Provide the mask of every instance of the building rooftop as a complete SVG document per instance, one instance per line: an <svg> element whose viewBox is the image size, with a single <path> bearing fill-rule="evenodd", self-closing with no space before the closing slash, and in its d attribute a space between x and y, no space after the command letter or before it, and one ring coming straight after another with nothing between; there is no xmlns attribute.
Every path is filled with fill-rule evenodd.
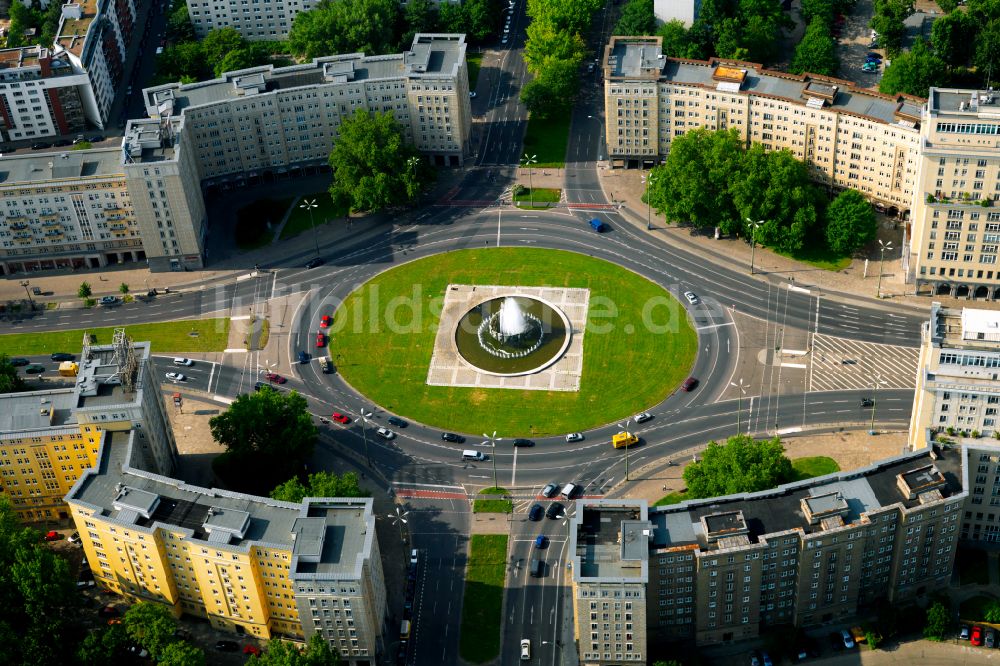
<svg viewBox="0 0 1000 666"><path fill-rule="evenodd" d="M628 579L645 580L647 573L648 555L652 526L646 518L646 508L628 500L610 500L592 504L580 499L577 512L572 519L571 534L571 556L576 562L577 576L586 578L616 580Z"/></svg>
<svg viewBox="0 0 1000 666"><path fill-rule="evenodd" d="M765 492L692 501L668 507L653 507L648 518L655 528L651 548L656 549L696 546L702 550L731 547L737 542L722 540L735 535L747 537L746 543L756 543L768 535L795 530L805 535L819 533L835 527L859 522L866 513L896 504L908 509L920 506L922 494L933 491L940 492L940 497L948 497L962 491L960 451L937 452L934 460L927 449L887 460L859 470L834 474L785 485Z"/></svg>
<svg viewBox="0 0 1000 666"><path fill-rule="evenodd" d="M114 405L125 405L140 403L141 379L140 365L150 362L150 346L148 342L131 343L133 352L130 356L134 361L131 372L126 369L129 365L123 351L116 351L113 345L90 346L81 353L74 391L76 396L76 410L101 409Z"/></svg>
<svg viewBox="0 0 1000 666"><path fill-rule="evenodd" d="M57 32L56 43L61 47L79 57L82 56L87 35L98 14L98 5L97 0L77 0L73 2L68 2L62 5L62 14Z"/></svg>
<svg viewBox="0 0 1000 666"><path fill-rule="evenodd" d="M1000 113L1000 94L991 89L983 91L963 89L930 88L928 103L928 109L930 113L966 113L973 117L980 113L991 114L987 117L997 118L996 114Z"/></svg>
<svg viewBox="0 0 1000 666"><path fill-rule="evenodd" d="M120 159L128 163L140 162L145 163L168 161L175 159L177 155L178 140L183 127L183 118L170 118L167 122L151 119L129 120L123 137L122 148L119 154Z"/></svg>
<svg viewBox="0 0 1000 666"><path fill-rule="evenodd" d="M23 431L50 430L55 427L72 426L77 422L71 410L75 403L74 391L70 388L38 391L0 394L0 435L17 436Z"/></svg>
<svg viewBox="0 0 1000 666"><path fill-rule="evenodd" d="M104 177L122 174L121 161L121 151L115 147L74 151L61 149L61 152L6 155L0 162L0 187L30 183L39 183L62 180L72 180L93 177Z"/></svg>
<svg viewBox="0 0 1000 666"><path fill-rule="evenodd" d="M612 37L605 51L605 69L607 81L612 84L617 80L653 80L694 85L730 93L742 92L779 98L796 104L858 115L886 123L912 128L919 122L922 100L901 95L888 96L857 88L847 81L811 75L796 75L764 69L758 64L714 59L704 62L660 57L660 37Z"/></svg>
<svg viewBox="0 0 1000 666"><path fill-rule="evenodd" d="M370 56L361 53L345 54L316 58L310 63L277 68L271 65L224 73L217 79L187 84L176 83L144 89L143 93L147 110L151 116L163 114L167 110L175 116L185 109L224 101L323 84L392 79L456 76L465 56L466 47L464 35L417 33L409 50L398 54Z"/></svg>
<svg viewBox="0 0 1000 666"><path fill-rule="evenodd" d="M292 527L294 544L292 553L291 578L313 580L359 579L364 561L372 551L372 542L375 536L373 500L365 498L355 499L336 499L308 498L304 501L305 509Z"/></svg>
<svg viewBox="0 0 1000 666"><path fill-rule="evenodd" d="M933 345L950 348L989 351L997 351L997 342L1000 342L1000 312L996 311L967 308L943 308L939 302L932 302L930 317L924 332L931 334Z"/></svg>

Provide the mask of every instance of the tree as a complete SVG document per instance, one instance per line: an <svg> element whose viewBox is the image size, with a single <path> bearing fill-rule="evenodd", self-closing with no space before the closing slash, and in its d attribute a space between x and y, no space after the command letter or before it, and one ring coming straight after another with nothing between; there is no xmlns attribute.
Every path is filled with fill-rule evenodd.
<svg viewBox="0 0 1000 666"><path fill-rule="evenodd" d="M352 472L347 472L340 476L334 473L322 471L308 475L308 484L302 484L297 477L291 479L273 489L270 494L271 499L295 503L300 503L304 497L369 497L370 493L360 488L358 475Z"/></svg>
<svg viewBox="0 0 1000 666"><path fill-rule="evenodd" d="M413 36L417 33L435 31L439 20L437 5L433 0L409 0L403 7L403 15L402 22L406 29L400 39L399 50L407 50L412 43ZM448 3L460 10L462 5L458 4ZM442 32L449 32L447 28Z"/></svg>
<svg viewBox="0 0 1000 666"><path fill-rule="evenodd" d="M847 256L875 240L877 233L877 220L869 202L857 190L845 190L838 195L826 210L826 239L828 247L835 253L841 256Z"/></svg>
<svg viewBox="0 0 1000 666"><path fill-rule="evenodd" d="M700 228L722 227L727 234L740 229L740 220L726 186L730 179L738 173L743 151L742 142L736 130L714 132L704 128L698 128L678 137L673 142L665 165L653 169L653 181L648 190L649 203L669 221L676 221Z"/></svg>
<svg viewBox="0 0 1000 666"><path fill-rule="evenodd" d="M153 602L138 602L130 607L123 617L123 625L130 638L150 652L153 658L157 659L168 644L174 641L174 633L177 627L175 619L169 610L165 605Z"/></svg>
<svg viewBox="0 0 1000 666"><path fill-rule="evenodd" d="M442 32L463 32L466 19L465 14L460 3L455 3L447 2L438 4L438 30Z"/></svg>
<svg viewBox="0 0 1000 666"><path fill-rule="evenodd" d="M199 42L201 47L202 55L210 66L221 62L230 53L244 47L245 41L238 31L230 27L218 29L212 30Z"/></svg>
<svg viewBox="0 0 1000 666"><path fill-rule="evenodd" d="M879 33L879 39L881 46L891 54L897 53L901 48L905 30L904 20L913 12L914 7L913 0L875 0L875 13L871 22L871 27Z"/></svg>
<svg viewBox="0 0 1000 666"><path fill-rule="evenodd" d="M885 70L879 86L880 93L895 94L900 92L927 98L929 87L939 85L945 81L947 65L928 47L926 40L916 39L910 51L899 54Z"/></svg>
<svg viewBox="0 0 1000 666"><path fill-rule="evenodd" d="M942 640L950 622L948 609L940 602L936 602L927 610L926 623L923 632L923 636L930 640L938 641Z"/></svg>
<svg viewBox="0 0 1000 666"><path fill-rule="evenodd" d="M466 24L463 31L469 34L472 40L481 42L490 38L495 34L500 25L501 11L489 0L465 0L461 4L466 20Z"/></svg>
<svg viewBox="0 0 1000 666"><path fill-rule="evenodd" d="M802 0L801 5L801 15L806 24L810 25L814 20L818 19L824 24L828 26L832 24L834 17L834 13L835 5L829 0Z"/></svg>
<svg viewBox="0 0 1000 666"><path fill-rule="evenodd" d="M393 27L399 24L400 8L397 0L323 0L311 10L298 13L288 37L288 45L296 54L311 59L322 55L357 52L363 52L369 55L385 54L394 49L398 42Z"/></svg>
<svg viewBox="0 0 1000 666"><path fill-rule="evenodd" d="M402 129L389 112L375 112L359 109L353 115L342 122L328 162L333 170L333 183L329 190L335 204L356 211L375 211L390 207L412 204L433 176L414 146L405 141Z"/></svg>
<svg viewBox="0 0 1000 666"><path fill-rule="evenodd" d="M974 63L980 72L989 72L991 76L1000 71L1000 16L997 16L980 29L975 39Z"/></svg>
<svg viewBox="0 0 1000 666"><path fill-rule="evenodd" d="M77 294L79 298L84 299L88 298L92 296L92 292L91 287L88 282L82 282L78 290Z"/></svg>
<svg viewBox="0 0 1000 666"><path fill-rule="evenodd" d="M717 33L717 40L715 43L715 49L716 53L720 58L742 60L748 59L749 55L747 49L742 46L741 33L741 23L739 19L733 17L724 19Z"/></svg>
<svg viewBox="0 0 1000 666"><path fill-rule="evenodd" d="M987 622L993 624L1000 623L1000 601L992 600L985 607L983 619Z"/></svg>
<svg viewBox="0 0 1000 666"><path fill-rule="evenodd" d="M173 641L165 646L157 660L158 666L205 666L206 662L204 651L199 648L184 641Z"/></svg>
<svg viewBox="0 0 1000 666"><path fill-rule="evenodd" d="M831 35L828 24L818 17L812 20L809 24L803 38L797 46L790 67L790 71L799 74L806 72L825 75L834 75L839 67L839 63L836 54L836 45Z"/></svg>
<svg viewBox="0 0 1000 666"><path fill-rule="evenodd" d="M866 643L867 642L870 649L873 650L877 649L882 637L881 635L870 629L865 632Z"/></svg>
<svg viewBox="0 0 1000 666"><path fill-rule="evenodd" d="M27 390L27 387L23 379L19 374L17 368L11 364L9 357L5 354L0 354L0 394L19 392Z"/></svg>
<svg viewBox="0 0 1000 666"><path fill-rule="evenodd" d="M560 30L553 24L544 22L533 22L526 28L527 40L524 50L523 56L527 69L534 74L538 74L544 70L547 63L553 60L558 61L575 61L581 64L586 53L586 46L584 40L579 35Z"/></svg>
<svg viewBox="0 0 1000 666"><path fill-rule="evenodd" d="M212 437L226 448L228 458L240 463L261 470L260 478L267 477L287 478L300 469L304 461L312 454L317 434L317 429L309 412L305 398L294 391L288 393L270 390L263 390L255 393L241 395L222 413L209 420Z"/></svg>
<svg viewBox="0 0 1000 666"><path fill-rule="evenodd" d="M248 662L248 666L338 666L342 663L339 656L319 634L313 634L310 638L305 650L300 652L294 644L275 640L269 642L266 650L259 656L252 656Z"/></svg>
<svg viewBox="0 0 1000 666"><path fill-rule="evenodd" d="M177 42L187 42L195 40L195 35L192 23L190 21L187 4L186 2L175 2L173 10L171 11L167 21L167 36L170 41Z"/></svg>
<svg viewBox="0 0 1000 666"><path fill-rule="evenodd" d="M946 15L950 15L958 6L958 0L937 0L937 5Z"/></svg>
<svg viewBox="0 0 1000 666"><path fill-rule="evenodd" d="M975 46L976 25L970 15L966 12L956 12L941 17L933 22L931 33L931 45L935 53L948 68L953 68L967 63L971 57Z"/></svg>
<svg viewBox="0 0 1000 666"><path fill-rule="evenodd" d="M127 296L130 291L129 284L122 282L119 287L119 292L124 295L122 296Z"/></svg>
<svg viewBox="0 0 1000 666"><path fill-rule="evenodd" d="M543 70L522 89L521 99L532 115L541 118L548 118L568 110L578 91L579 83L579 63L575 60L552 60L547 62Z"/></svg>
<svg viewBox="0 0 1000 666"><path fill-rule="evenodd" d="M681 21L674 19L663 24L658 30L658 34L662 39L662 53L668 57L688 57L688 51L692 44L688 31Z"/></svg>
<svg viewBox="0 0 1000 666"><path fill-rule="evenodd" d="M652 0L629 0L622 12L614 31L615 35L637 36L653 34L656 30L656 19L654 13Z"/></svg>
<svg viewBox="0 0 1000 666"><path fill-rule="evenodd" d="M88 632L76 653L77 660L87 666L102 666L114 662L127 645L128 637L123 626L119 623Z"/></svg>
<svg viewBox="0 0 1000 666"><path fill-rule="evenodd" d="M750 435L737 435L729 438L725 444L710 442L700 461L687 466L683 474L689 498L705 498L766 490L791 480L794 475L790 461L784 454L784 450L779 438L763 441L755 441Z"/></svg>

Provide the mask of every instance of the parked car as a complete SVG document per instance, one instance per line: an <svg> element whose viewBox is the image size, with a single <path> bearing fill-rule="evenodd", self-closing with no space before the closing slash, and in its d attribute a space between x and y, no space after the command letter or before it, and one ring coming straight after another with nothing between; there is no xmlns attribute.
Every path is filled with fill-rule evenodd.
<svg viewBox="0 0 1000 666"><path fill-rule="evenodd" d="M350 423L350 418L343 414L338 412L334 412L331 418L335 421L342 424L346 424Z"/></svg>
<svg viewBox="0 0 1000 666"><path fill-rule="evenodd" d="M528 513L528 519L531 521L537 521L541 520L545 513L545 511L542 505L536 503L531 506Z"/></svg>
<svg viewBox="0 0 1000 666"><path fill-rule="evenodd" d="M985 634L985 640L984 645L988 648L994 648L996 645L996 632L992 629L988 629Z"/></svg>
<svg viewBox="0 0 1000 666"><path fill-rule="evenodd" d="M880 62L881 62L883 58L880 54L874 52L870 52L866 55L866 59L872 60L876 60Z"/></svg>
<svg viewBox="0 0 1000 666"><path fill-rule="evenodd" d="M683 382L681 387L683 391L688 392L692 391L698 384L699 380L693 377L689 377Z"/></svg>
<svg viewBox="0 0 1000 666"><path fill-rule="evenodd" d="M415 567L418 563L419 559L419 550L414 548L415 549L411 549L410 556L410 565Z"/></svg>
<svg viewBox="0 0 1000 666"><path fill-rule="evenodd" d="M551 519L557 519L563 517L565 514L565 508L563 504L558 502L555 502L551 504L546 512L546 516Z"/></svg>
<svg viewBox="0 0 1000 666"><path fill-rule="evenodd" d="M90 138L90 142L94 143L98 143L106 140L106 137L103 135L95 135Z"/></svg>
<svg viewBox="0 0 1000 666"><path fill-rule="evenodd" d="M388 419L388 423L393 426L401 428L405 428L408 424L405 420L396 416L390 416Z"/></svg>
<svg viewBox="0 0 1000 666"><path fill-rule="evenodd" d="M566 435L565 439L567 443L571 443L581 441L585 438L581 433L570 433Z"/></svg>
<svg viewBox="0 0 1000 666"><path fill-rule="evenodd" d="M9 362L12 366L17 367L25 366L30 364L29 359L21 357L12 357L14 358L9 358Z"/></svg>
<svg viewBox="0 0 1000 666"><path fill-rule="evenodd" d="M634 421L637 423L642 423L649 420L653 418L651 414L647 412L642 412L634 416Z"/></svg>
<svg viewBox="0 0 1000 666"><path fill-rule="evenodd" d="M218 640L215 644L215 649L219 651L228 652L235 652L239 651L239 645L235 641L227 640Z"/></svg>
<svg viewBox="0 0 1000 666"><path fill-rule="evenodd" d="M174 365L188 367L193 366L194 362L190 359L182 357L175 357L172 361Z"/></svg>
<svg viewBox="0 0 1000 666"><path fill-rule="evenodd" d="M244 646L243 653L248 655L261 656L261 649L256 646L247 644L249 645Z"/></svg>
<svg viewBox="0 0 1000 666"><path fill-rule="evenodd" d="M118 610L115 606L109 605L104 605L97 613L102 617L116 617L120 614Z"/></svg>
<svg viewBox="0 0 1000 666"><path fill-rule="evenodd" d="M52 530L47 532L44 536L44 540L48 542L60 540L64 537L62 534L54 530Z"/></svg>
<svg viewBox="0 0 1000 666"><path fill-rule="evenodd" d="M37 364L30 364L25 367L24 372L27 374L38 374L43 373L45 369L43 365Z"/></svg>
<svg viewBox="0 0 1000 666"><path fill-rule="evenodd" d="M687 291L683 294L686 299L691 305L695 305L699 303L699 299L692 291Z"/></svg>
<svg viewBox="0 0 1000 666"><path fill-rule="evenodd" d="M73 141L69 139L61 139L52 144L56 147L67 147L73 145Z"/></svg>
<svg viewBox="0 0 1000 666"><path fill-rule="evenodd" d="M81 538L79 534L79 532L75 532L69 537L68 542L76 544L81 542Z"/></svg>
<svg viewBox="0 0 1000 666"><path fill-rule="evenodd" d="M841 630L840 634L842 639L844 648L851 649L855 647L855 643L853 638L850 632L846 630Z"/></svg>
<svg viewBox="0 0 1000 666"><path fill-rule="evenodd" d="M962 625L960 628L959 639L964 640L969 640L970 633L970 629L968 625Z"/></svg>
<svg viewBox="0 0 1000 666"><path fill-rule="evenodd" d="M541 494L546 497L549 498L553 497L559 493L560 485L556 483L549 483L542 489Z"/></svg>
<svg viewBox="0 0 1000 666"><path fill-rule="evenodd" d="M878 71L878 65L875 63L867 62L861 66L862 71L869 73L873 73Z"/></svg>
<svg viewBox="0 0 1000 666"><path fill-rule="evenodd" d="M31 145L31 150L41 150L49 148L50 144L43 142L36 142Z"/></svg>
<svg viewBox="0 0 1000 666"><path fill-rule="evenodd" d="M750 666L761 666L760 654L756 651L752 651L750 654Z"/></svg>
<svg viewBox="0 0 1000 666"><path fill-rule="evenodd" d="M531 447L535 446L535 442L533 440L522 438L514 439L512 443L514 447Z"/></svg>
<svg viewBox="0 0 1000 666"><path fill-rule="evenodd" d="M769 655L765 650L761 654L762 662L762 666L773 666L773 663Z"/></svg>
<svg viewBox="0 0 1000 666"><path fill-rule="evenodd" d="M168 372L165 375L166 379L175 382L185 381L185 375L181 374L183 373Z"/></svg>
<svg viewBox="0 0 1000 666"><path fill-rule="evenodd" d="M457 443L461 443L465 441L465 438L457 434L448 432L441 433L441 439L448 442Z"/></svg>
<svg viewBox="0 0 1000 666"><path fill-rule="evenodd" d="M264 375L266 380L273 383L282 384L286 383L287 379L280 375L272 372L268 372Z"/></svg>
<svg viewBox="0 0 1000 666"><path fill-rule="evenodd" d="M396 437L395 433L388 429L383 427L379 427L376 432L379 436L387 440L390 440Z"/></svg>
<svg viewBox="0 0 1000 666"><path fill-rule="evenodd" d="M71 361L75 360L75 356L73 354L65 353L61 353L57 352L50 355L50 360L57 362Z"/></svg>
<svg viewBox="0 0 1000 666"><path fill-rule="evenodd" d="M971 644L975 646L981 646L983 643L983 628L977 625L972 628L970 640Z"/></svg>

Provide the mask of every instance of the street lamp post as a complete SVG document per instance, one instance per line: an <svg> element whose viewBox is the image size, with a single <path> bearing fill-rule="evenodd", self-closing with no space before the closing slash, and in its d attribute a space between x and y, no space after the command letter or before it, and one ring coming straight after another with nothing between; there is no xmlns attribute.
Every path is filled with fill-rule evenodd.
<svg viewBox="0 0 1000 666"><path fill-rule="evenodd" d="M647 201L647 230L652 230L651 221L651 204L649 198L649 187L651 183L656 181L656 177L653 175L651 169L649 173L650 174L642 176L642 181L645 185L645 194Z"/></svg>
<svg viewBox="0 0 1000 666"><path fill-rule="evenodd" d="M532 175L531 166L537 163L536 155L529 156L526 152L522 160L522 161L528 170L529 180L529 204L533 209L533 194Z"/></svg>
<svg viewBox="0 0 1000 666"><path fill-rule="evenodd" d="M401 540L405 542L403 535L402 528L403 525L408 523L407 518L410 512L406 511L402 511L398 504L395 508L395 513L387 514L387 517L392 520L393 524L397 525L399 529Z"/></svg>
<svg viewBox="0 0 1000 666"><path fill-rule="evenodd" d="M313 234L316 255L318 258L319 254L318 239L314 223L313 210L319 207L315 199L309 200L304 198L302 203L298 206L302 209L305 209L309 211L310 217L311 227Z"/></svg>
<svg viewBox="0 0 1000 666"><path fill-rule="evenodd" d="M754 275L754 259L756 239L756 235L757 229L765 222L762 220L755 222L749 218L745 218L750 225L751 237L751 251L750 274Z"/></svg>
<svg viewBox="0 0 1000 666"><path fill-rule="evenodd" d="M884 253L888 250L892 250L892 241L884 242L879 238L880 252L880 266L877 287L877 298L881 298L880 287L883 273Z"/></svg>
<svg viewBox="0 0 1000 666"><path fill-rule="evenodd" d="M746 389L750 386L744 383L741 377L736 384L734 381L729 384L739 390L738 399L737 435L741 434L741 420L742 398L746 393ZM748 431L749 429L749 422L748 424Z"/></svg>
<svg viewBox="0 0 1000 666"><path fill-rule="evenodd" d="M492 435L484 433L483 436L487 439L483 443L483 445L489 444L491 447L491 459L493 470L493 476L494 484L493 489L498 487L496 466L495 461L495 454L496 442L502 440L502 438L496 438L496 431L493 431Z"/></svg>
<svg viewBox="0 0 1000 666"><path fill-rule="evenodd" d="M369 469L372 467L368 446L367 435L367 430L368 418L372 416L372 412L365 412L363 408L360 411L362 423L363 439L364 443L365 455Z"/></svg>
<svg viewBox="0 0 1000 666"><path fill-rule="evenodd" d="M31 283L27 280L20 281L20 286L24 287L29 301L33 310L34 302L28 288Z"/></svg>
<svg viewBox="0 0 1000 666"><path fill-rule="evenodd" d="M869 434L873 435L877 434L874 427L877 401L876 399L878 387L887 383L881 379L880 373L875 373L873 385L872 404L872 411Z"/></svg>
<svg viewBox="0 0 1000 666"><path fill-rule="evenodd" d="M629 446L628 439L626 439L625 448L625 479L627 483L630 479L629 464ZM628 424L630 419L626 419L623 423L619 423L618 425L624 432L628 433ZM636 433L630 433L634 435Z"/></svg>

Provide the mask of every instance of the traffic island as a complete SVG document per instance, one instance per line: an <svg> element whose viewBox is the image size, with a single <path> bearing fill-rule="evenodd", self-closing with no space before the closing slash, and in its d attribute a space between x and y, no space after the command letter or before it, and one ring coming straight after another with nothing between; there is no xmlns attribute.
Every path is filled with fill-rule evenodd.
<svg viewBox="0 0 1000 666"><path fill-rule="evenodd" d="M493 513L510 514L513 510L513 502L509 497L509 492L506 488L485 488L479 491L480 496L473 501L473 513Z"/></svg>
<svg viewBox="0 0 1000 666"><path fill-rule="evenodd" d="M508 535L488 534L473 534L471 537L462 610L459 656L465 661L476 664L486 663L498 657L500 650L503 594L507 564Z"/></svg>

